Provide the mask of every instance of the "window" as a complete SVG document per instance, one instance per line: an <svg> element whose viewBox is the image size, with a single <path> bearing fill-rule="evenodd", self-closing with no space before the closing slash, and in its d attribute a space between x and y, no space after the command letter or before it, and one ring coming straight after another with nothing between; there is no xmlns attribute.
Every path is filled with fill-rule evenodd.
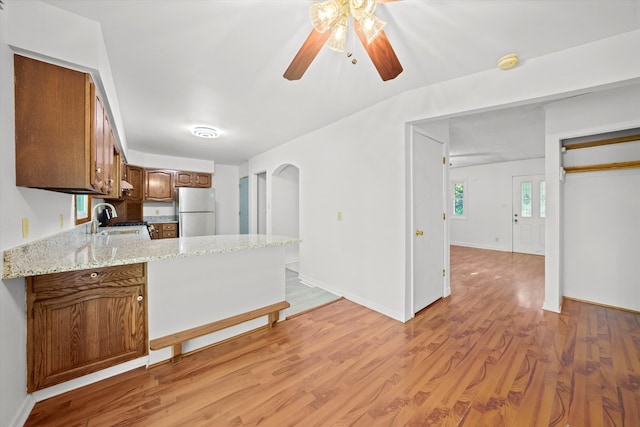
<svg viewBox="0 0 640 427"><path fill-rule="evenodd" d="M527 218L532 217L532 181L522 181L521 184L521 216Z"/></svg>
<svg viewBox="0 0 640 427"><path fill-rule="evenodd" d="M465 182L453 182L453 218L465 218Z"/></svg>

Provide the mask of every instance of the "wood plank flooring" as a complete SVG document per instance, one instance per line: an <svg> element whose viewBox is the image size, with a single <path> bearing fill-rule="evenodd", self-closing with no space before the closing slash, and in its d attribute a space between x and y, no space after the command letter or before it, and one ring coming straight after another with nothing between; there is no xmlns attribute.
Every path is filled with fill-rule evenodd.
<svg viewBox="0 0 640 427"><path fill-rule="evenodd" d="M179 364L140 369L37 403L26 426L434 426L640 426L640 314L566 300L561 314L542 311L544 258L537 256L452 247L452 296L434 303L405 325L344 299L281 323L276 327L185 357Z"/></svg>

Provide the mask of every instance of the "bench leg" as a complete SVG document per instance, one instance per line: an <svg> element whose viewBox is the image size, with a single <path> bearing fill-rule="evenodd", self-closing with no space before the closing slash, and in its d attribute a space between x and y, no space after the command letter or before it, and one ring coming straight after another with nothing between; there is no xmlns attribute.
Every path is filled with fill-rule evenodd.
<svg viewBox="0 0 640 427"><path fill-rule="evenodd" d="M268 314L268 320L269 328L273 328L278 321L279 319L279 309L278 311L272 312Z"/></svg>
<svg viewBox="0 0 640 427"><path fill-rule="evenodd" d="M176 363L180 361L182 356L182 343L177 343L179 344L174 344L172 347L172 357L171 359L172 363Z"/></svg>

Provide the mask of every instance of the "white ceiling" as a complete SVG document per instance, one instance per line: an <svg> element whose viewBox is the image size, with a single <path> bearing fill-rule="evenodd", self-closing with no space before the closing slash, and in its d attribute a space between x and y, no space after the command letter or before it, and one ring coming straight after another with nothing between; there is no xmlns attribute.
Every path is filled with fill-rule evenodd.
<svg viewBox="0 0 640 427"><path fill-rule="evenodd" d="M640 0L405 0L378 5L376 14L388 22L386 33L405 71L395 79L383 83L357 40L352 49L359 62L355 66L343 55L324 48L301 79L292 83L281 76L311 30L308 12L309 0L44 0L48 3L100 22L107 48L129 148L156 154L214 160L224 164L240 164L253 156L401 92L495 67L497 59L508 53L517 53L523 64L531 58L640 28ZM524 108L511 112L507 110L452 119L452 153L460 162L489 153L523 149L521 144L540 113L539 107ZM189 133L189 126L206 124L219 128L222 136L214 140L199 139ZM485 142L475 141L481 133Z"/></svg>

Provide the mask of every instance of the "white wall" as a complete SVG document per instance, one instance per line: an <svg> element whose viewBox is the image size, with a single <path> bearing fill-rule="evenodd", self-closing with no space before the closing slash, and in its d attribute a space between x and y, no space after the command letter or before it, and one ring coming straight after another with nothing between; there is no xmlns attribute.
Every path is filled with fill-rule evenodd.
<svg viewBox="0 0 640 427"><path fill-rule="evenodd" d="M465 219L453 218L451 203L448 207L450 222L450 244L457 245L504 251L511 251L512 227L512 176L524 175L545 174L544 158L454 168L450 168L450 181L465 181Z"/></svg>
<svg viewBox="0 0 640 427"><path fill-rule="evenodd" d="M547 186L547 215L552 202L558 211L558 234L547 234L547 238L553 238L560 255L550 260L547 252L547 262L557 259L558 291L561 295L640 311L640 289L637 284L640 273L636 257L640 250L640 235L638 223L640 176L637 170L589 173L568 175L562 183L559 178L555 181L557 188L554 192ZM546 106L547 150L556 161L552 164L547 163L547 169L558 171L562 160L559 150L561 139L639 127L638 105L640 105L640 85L636 85L587 95ZM639 160L639 155L626 160Z"/></svg>
<svg viewBox="0 0 640 427"><path fill-rule="evenodd" d="M216 234L239 234L239 166L229 165L216 164L216 169L214 174L212 187L216 190Z"/></svg>
<svg viewBox="0 0 640 427"><path fill-rule="evenodd" d="M299 170L296 166L290 165L286 165L276 170L272 177L272 198L271 233L277 235L281 235L293 237L299 237ZM285 262L290 263L299 261L299 249L298 245L293 245L285 247Z"/></svg>
<svg viewBox="0 0 640 427"><path fill-rule="evenodd" d="M161 168L180 170L214 173L216 165L214 161L162 155L141 152L134 150L128 150L127 163L138 166L150 168Z"/></svg>
<svg viewBox="0 0 640 427"><path fill-rule="evenodd" d="M622 82L629 83L640 80L640 56L629 57L622 67L616 59L618 52L639 50L640 46L640 30L549 55L532 59L508 72L491 70L403 93L325 127L301 136L283 145L250 159L249 172L272 171L282 163L296 164L301 170L300 229L300 258L301 278L400 320L406 320L412 316L406 310L405 274L406 252L405 181L405 123L448 117L463 112L482 111L501 106L509 106L582 94ZM548 279L552 282L547 288L559 300L559 274L551 274ZM553 204L546 221L557 221L558 212ZM336 221L336 211L343 211L343 221ZM255 188L251 187L251 200L255 200ZM547 172L548 178L557 178L557 174ZM552 251L552 256L559 257L558 251ZM255 205L251 214L255 220Z"/></svg>

